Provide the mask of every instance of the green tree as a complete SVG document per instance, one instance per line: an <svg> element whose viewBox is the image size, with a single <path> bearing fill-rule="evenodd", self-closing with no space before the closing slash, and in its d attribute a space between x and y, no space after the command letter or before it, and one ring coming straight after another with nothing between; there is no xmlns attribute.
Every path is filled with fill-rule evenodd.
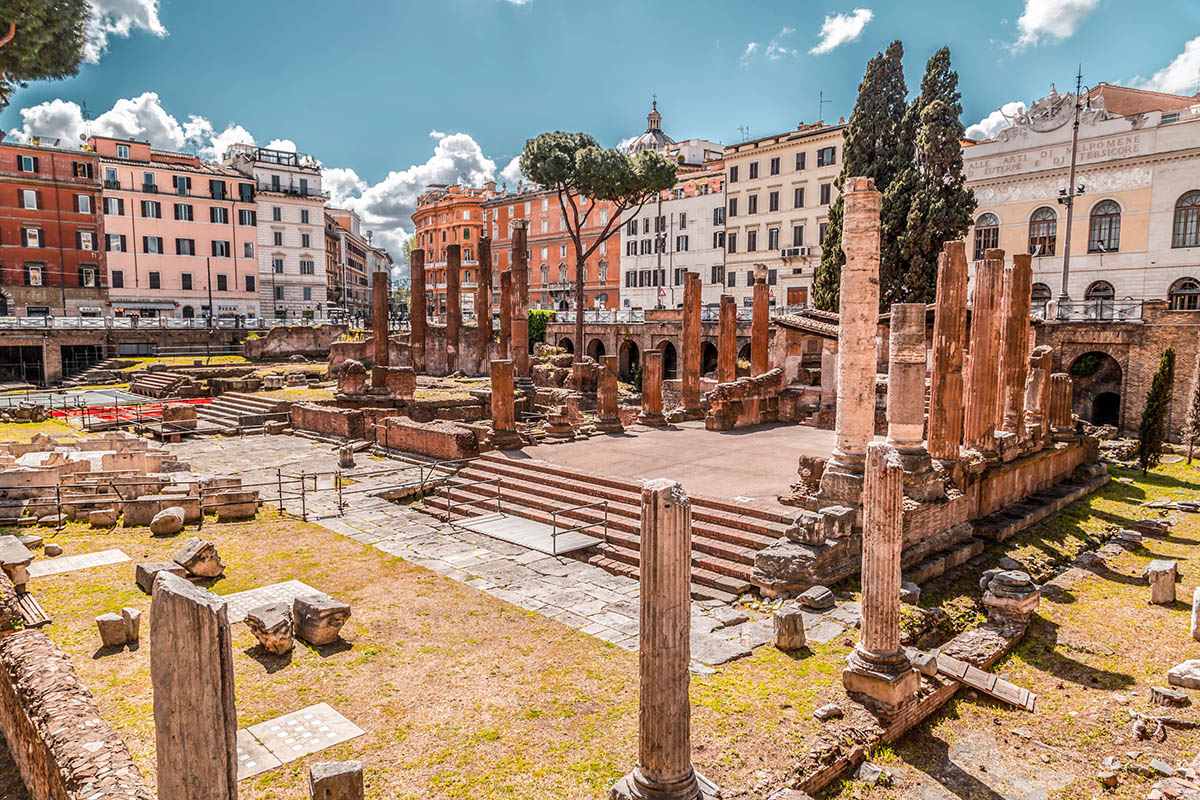
<svg viewBox="0 0 1200 800"><path fill-rule="evenodd" d="M896 302L934 302L936 290L937 260L945 242L963 237L970 225L976 205L973 193L965 187L961 140L965 132L960 119L962 112L957 73L950 67L950 50L944 46L929 59L919 94L909 106L904 123L905 135L914 135L912 155L901 174L889 187L884 199L884 236L893 235L898 244L899 258L889 265L895 271L881 276L881 308Z"/></svg>
<svg viewBox="0 0 1200 800"><path fill-rule="evenodd" d="M1187 463L1191 464L1196 443L1200 443L1200 351L1196 356L1196 362L1193 373L1183 433L1183 440L1187 447Z"/></svg>
<svg viewBox="0 0 1200 800"><path fill-rule="evenodd" d="M830 208L822 249L821 262L814 277L813 301L818 308L837 311L839 302L840 273L845 260L841 245L843 217L843 202L840 193L847 178L861 176L874 178L877 191L885 192L911 159L912 137L904 135L903 127L907 108L907 89L902 69L903 45L898 40L891 43L884 53L879 53L869 61L860 86L856 103L845 129L841 171L835 182L840 194ZM895 236L889 236L885 227L881 245L881 271L887 272L899 257Z"/></svg>
<svg viewBox="0 0 1200 800"><path fill-rule="evenodd" d="M1147 398L1138 433L1138 460L1144 475L1150 467L1156 466L1159 462L1163 444L1166 438L1167 418L1173 390L1175 359L1175 348L1167 347L1163 352L1158 369L1155 374Z"/></svg>
<svg viewBox="0 0 1200 800"><path fill-rule="evenodd" d="M624 213L632 208L635 214L653 197L675 185L677 166L659 152L644 151L632 157L617 149L602 149L593 137L584 133L550 132L527 141L519 162L523 174L532 181L557 194L568 234L574 245L576 261L575 307L575 351L577 360L584 358L583 331L583 313L585 301L586 260L604 242L618 231ZM583 233L600 202L612 204L612 214L596 233Z"/></svg>
<svg viewBox="0 0 1200 800"><path fill-rule="evenodd" d="M90 8L86 0L6 0L0 7L0 111L6 107L13 92L33 80L60 79L76 74L83 56L84 24Z"/></svg>
<svg viewBox="0 0 1200 800"><path fill-rule="evenodd" d="M543 309L528 309L528 340L530 348L534 343L545 342L547 329L548 324L553 320L555 313L553 310Z"/></svg>

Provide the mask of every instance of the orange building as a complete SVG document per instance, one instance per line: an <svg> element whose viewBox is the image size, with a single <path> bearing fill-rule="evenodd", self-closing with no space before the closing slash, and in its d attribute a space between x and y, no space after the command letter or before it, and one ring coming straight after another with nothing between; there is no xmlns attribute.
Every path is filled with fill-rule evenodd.
<svg viewBox="0 0 1200 800"><path fill-rule="evenodd" d="M499 194L494 181L488 181L481 189L452 185L431 185L418 199L416 209L412 216L415 228L416 247L425 251L426 277L426 288L431 315L446 314L446 247L451 244L458 244L461 249L461 267L460 282L462 303L465 310L473 309L475 289L479 266L477 259L479 238L484 234L484 203Z"/></svg>

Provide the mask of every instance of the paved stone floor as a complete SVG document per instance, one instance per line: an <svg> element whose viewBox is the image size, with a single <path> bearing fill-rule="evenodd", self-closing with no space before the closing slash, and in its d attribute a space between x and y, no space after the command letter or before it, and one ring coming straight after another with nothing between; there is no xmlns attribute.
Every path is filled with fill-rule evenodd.
<svg viewBox="0 0 1200 800"><path fill-rule="evenodd" d="M444 523L413 508L388 501L372 494L416 478L419 467L358 455L359 471L391 470L377 474L360 474L342 514L338 513L336 491L309 491L306 502L310 520L338 533L484 591L524 609L531 610L626 649L636 651L639 611L637 582L567 557L552 557ZM332 445L290 436L251 436L239 438L198 438L170 447L197 472L242 475L244 479L274 479L276 469L313 472L336 469L337 451ZM710 601L693 604L692 660L711 667L743 656L771 640L771 618ZM809 641L825 642L860 624L860 605L845 603L823 614L805 614ZM299 513L298 503L289 497L285 503L288 512ZM537 448L537 456L561 446ZM268 484L263 496L274 497Z"/></svg>

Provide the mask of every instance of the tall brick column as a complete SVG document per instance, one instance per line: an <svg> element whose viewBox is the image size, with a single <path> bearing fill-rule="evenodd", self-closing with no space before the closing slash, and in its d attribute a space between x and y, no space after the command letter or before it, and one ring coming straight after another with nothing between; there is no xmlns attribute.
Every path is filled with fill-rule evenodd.
<svg viewBox="0 0 1200 800"><path fill-rule="evenodd" d="M1013 264L1005 270L1005 288L1002 317L1005 328L1002 343L1001 373L1003 387L1001 404L1002 414L1002 427L1005 432L1016 434L1022 440L1026 438L1024 423L1024 403L1028 369L1032 278L1031 255L1024 253L1018 253L1013 256Z"/></svg>
<svg viewBox="0 0 1200 800"><path fill-rule="evenodd" d="M863 497L864 522L862 548L862 623L860 640L848 658L847 668L843 671L843 683L849 694L885 717L892 717L920 688L920 674L912 667L900 642L901 553L903 541L903 523L904 467L899 453L890 444L871 442L867 451Z"/></svg>
<svg viewBox="0 0 1200 800"><path fill-rule="evenodd" d="M513 302L512 275L511 271L507 270L500 274L500 301L499 324L499 354L501 359L512 359L511 344L512 318L513 314L512 306Z"/></svg>
<svg viewBox="0 0 1200 800"><path fill-rule="evenodd" d="M663 356L662 351L655 348L644 351L642 365L642 411L639 417L640 423L651 426L660 427L667 425L662 412L663 408L662 382L663 378Z"/></svg>
<svg viewBox="0 0 1200 800"><path fill-rule="evenodd" d="M512 222L511 253L512 306L511 329L511 350L516 383L523 388L531 386L528 323L528 285L527 232L528 220L515 218Z"/></svg>
<svg viewBox="0 0 1200 800"><path fill-rule="evenodd" d="M729 295L721 295L719 307L718 354L718 372L717 379L718 383L727 383L736 380L737 328L737 310L736 303L733 297Z"/></svg>
<svg viewBox="0 0 1200 800"><path fill-rule="evenodd" d="M372 303L373 317L372 322L373 354L374 364L372 374L372 389L385 387L387 370L389 363L388 316L388 291L390 287L390 275L385 271L377 271L372 274Z"/></svg>
<svg viewBox="0 0 1200 800"><path fill-rule="evenodd" d="M1066 373L1053 373L1050 378L1049 405L1049 425L1051 434L1056 441L1064 441L1074 438L1074 431L1072 424L1073 387L1070 375Z"/></svg>
<svg viewBox="0 0 1200 800"><path fill-rule="evenodd" d="M491 444L499 449L507 449L519 447L523 444L516 430L515 419L513 372L512 360L492 360L490 364L492 427L488 439Z"/></svg>
<svg viewBox="0 0 1200 800"><path fill-rule="evenodd" d="M685 419L702 419L700 380L701 380L701 352L702 340L701 283L699 274L695 272L686 272L684 278L683 306L682 315L682 360L681 387L682 403Z"/></svg>
<svg viewBox="0 0 1200 800"><path fill-rule="evenodd" d="M425 279L425 252L421 249L415 249L410 252L410 327L410 360L415 374L425 374L427 369L426 350L426 321L428 306Z"/></svg>
<svg viewBox="0 0 1200 800"><path fill-rule="evenodd" d="M999 355L1000 331L999 320L1003 287L1004 250L988 249L983 260L977 263L971 315L970 352L964 426L964 444L991 459L997 457L995 436L999 391Z"/></svg>
<svg viewBox="0 0 1200 800"><path fill-rule="evenodd" d="M446 295L447 311L445 333L446 367L447 373L453 373L459 368L458 359L460 340L462 311L460 285L461 279L461 245L452 244L447 246L446 263Z"/></svg>
<svg viewBox="0 0 1200 800"><path fill-rule="evenodd" d="M600 365L597 371L597 420L595 424L596 429L604 433L619 433L623 431L623 426L619 416L618 405L618 383L619 357L615 355L605 355L600 357Z"/></svg>
<svg viewBox="0 0 1200 800"><path fill-rule="evenodd" d="M1048 345L1040 345L1034 349L1029 359L1029 377L1026 389L1025 404L1025 425L1035 449L1040 449L1041 444L1048 439L1050 434L1048 422L1050 379L1053 368L1053 348Z"/></svg>
<svg viewBox="0 0 1200 800"><path fill-rule="evenodd" d="M766 279L766 267L757 267L752 299L751 365L751 375L756 376L769 371L768 349L769 345L769 306L770 294Z"/></svg>
<svg viewBox="0 0 1200 800"><path fill-rule="evenodd" d="M835 427L836 439L835 448L822 476L820 496L823 500L854 506L860 503L867 444L873 436L875 409L876 357L876 329L878 324L881 195L870 178L852 177L845 182L843 248L847 261L842 270L839 309L837 396Z"/></svg>
<svg viewBox="0 0 1200 800"><path fill-rule="evenodd" d="M926 308L924 303L892 304L890 320L888 381L887 394L887 442L897 450L903 462L905 473L905 494L918 501L927 502L944 497L944 487L933 468L930 456L924 445L926 350L925 342Z"/></svg>
<svg viewBox="0 0 1200 800"><path fill-rule="evenodd" d="M493 338L492 317L492 262L490 237L482 236L478 243L477 282L474 302L477 327L477 345L478 373L483 374L490 361L490 351Z"/></svg>
<svg viewBox="0 0 1200 800"><path fill-rule="evenodd" d="M935 311L932 372L930 390L928 430L928 450L931 457L942 461L957 460L963 432L963 353L966 342L967 296L968 269L964 241L946 242L940 256Z"/></svg>
<svg viewBox="0 0 1200 800"><path fill-rule="evenodd" d="M637 766L611 789L610 800L705 800L719 796L716 788L697 775L691 760L689 680L690 643L691 503L679 483L659 478L645 483L641 494L639 670L639 756Z"/></svg>

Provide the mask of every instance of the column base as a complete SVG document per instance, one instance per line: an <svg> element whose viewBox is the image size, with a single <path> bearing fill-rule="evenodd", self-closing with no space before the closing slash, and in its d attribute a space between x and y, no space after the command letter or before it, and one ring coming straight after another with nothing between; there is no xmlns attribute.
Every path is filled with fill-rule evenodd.
<svg viewBox="0 0 1200 800"><path fill-rule="evenodd" d="M498 449L516 449L525 445L517 431L494 430L488 435L487 440L489 444Z"/></svg>
<svg viewBox="0 0 1200 800"><path fill-rule="evenodd" d="M865 459L856 457L848 457L836 452L827 463L821 478L818 497L825 504L834 503L849 506L861 506L864 481Z"/></svg>
<svg viewBox="0 0 1200 800"><path fill-rule="evenodd" d="M843 672L843 685L852 698L862 703L879 716L885 719L893 717L910 701L915 697L921 686L920 674L909 662L902 650L895 656L878 656L865 652L857 646L847 659L847 666Z"/></svg>
<svg viewBox="0 0 1200 800"><path fill-rule="evenodd" d="M569 424L557 424L551 423L543 426L543 430L548 438L558 440L572 440L575 436L575 429Z"/></svg>
<svg viewBox="0 0 1200 800"><path fill-rule="evenodd" d="M667 427L668 424L663 414L650 414L643 411L638 418L638 423L652 427Z"/></svg>
<svg viewBox="0 0 1200 800"><path fill-rule="evenodd" d="M610 792L610 800L720 800L721 792L715 785L693 770L688 778L670 785L662 785L648 781L642 774L639 768L635 768L632 772L621 779L615 784Z"/></svg>
<svg viewBox="0 0 1200 800"><path fill-rule="evenodd" d="M929 453L921 446L908 451L900 450L899 452L904 469L904 494L911 499L921 502L932 502L945 499L945 486L942 476L935 470Z"/></svg>
<svg viewBox="0 0 1200 800"><path fill-rule="evenodd" d="M705 417L705 411L701 408L698 407L693 409L683 409L683 419L686 421L694 421L703 420Z"/></svg>
<svg viewBox="0 0 1200 800"><path fill-rule="evenodd" d="M624 432L624 427L619 418L598 418L594 424L595 429L600 433L609 434L616 434Z"/></svg>

